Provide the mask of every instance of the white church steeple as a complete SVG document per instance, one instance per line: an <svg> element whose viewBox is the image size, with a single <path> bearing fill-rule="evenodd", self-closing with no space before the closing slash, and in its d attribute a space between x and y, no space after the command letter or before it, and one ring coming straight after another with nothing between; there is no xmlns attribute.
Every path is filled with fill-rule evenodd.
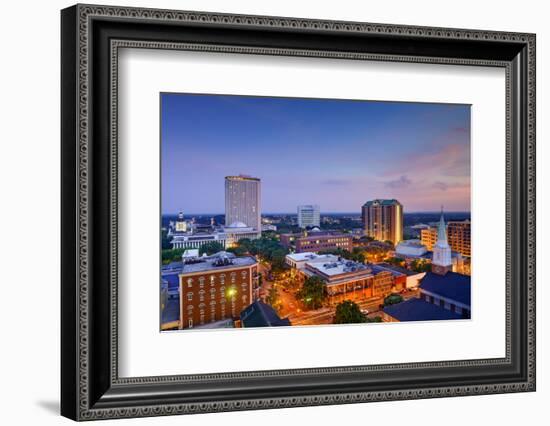
<svg viewBox="0 0 550 426"><path fill-rule="evenodd" d="M433 248L432 272L442 275L445 275L448 271L452 270L452 264L451 249L447 240L447 233L443 213L443 208L442 206L440 221L438 227L438 236L437 241Z"/></svg>

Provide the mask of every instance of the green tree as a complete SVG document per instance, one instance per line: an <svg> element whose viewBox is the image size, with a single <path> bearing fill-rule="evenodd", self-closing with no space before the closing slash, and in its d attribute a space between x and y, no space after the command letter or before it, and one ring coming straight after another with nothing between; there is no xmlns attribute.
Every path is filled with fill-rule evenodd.
<svg viewBox="0 0 550 426"><path fill-rule="evenodd" d="M202 245L199 249L199 254L201 255L205 253L208 255L212 255L220 251L223 251L224 249L223 245L220 243L215 241L211 241Z"/></svg>
<svg viewBox="0 0 550 426"><path fill-rule="evenodd" d="M392 294L391 294L384 299L384 306L387 306L403 302L403 298L401 295L394 293Z"/></svg>
<svg viewBox="0 0 550 426"><path fill-rule="evenodd" d="M233 253L238 257L243 256L244 256L248 253L247 249L243 247L240 245L237 246L229 248L227 248L226 251Z"/></svg>
<svg viewBox="0 0 550 426"><path fill-rule="evenodd" d="M350 258L355 261L360 263L364 263L366 257L364 252L363 249L359 248L360 247L356 247L354 248L353 249Z"/></svg>
<svg viewBox="0 0 550 426"><path fill-rule="evenodd" d="M382 318L379 316L377 316L373 318L368 318L367 316L366 321L368 323L378 323L382 322Z"/></svg>
<svg viewBox="0 0 550 426"><path fill-rule="evenodd" d="M179 249L168 249L162 250L161 255L162 262L163 264L167 264L176 261L181 261L181 257L185 249L181 248Z"/></svg>
<svg viewBox="0 0 550 426"><path fill-rule="evenodd" d="M365 254L361 248L354 248L352 252L341 248L335 248L337 249L332 249L320 251L319 254L330 254L334 255L339 256L345 259L355 261L360 263L364 263L365 259Z"/></svg>
<svg viewBox="0 0 550 426"><path fill-rule="evenodd" d="M316 309L321 308L326 297L325 283L322 279L316 276L312 276L307 278L301 288L296 294L297 297L307 309Z"/></svg>
<svg viewBox="0 0 550 426"><path fill-rule="evenodd" d="M384 260L386 261L386 262L396 266L402 267L405 265L405 261L402 259L395 257L391 257Z"/></svg>
<svg viewBox="0 0 550 426"><path fill-rule="evenodd" d="M171 247L170 240L172 240L168 237L167 230L164 228L162 228L161 233L161 248L164 250L170 249Z"/></svg>
<svg viewBox="0 0 550 426"><path fill-rule="evenodd" d="M271 286L268 292L268 294L266 298L266 303L272 306L273 306L277 303L278 299L278 292L276 287L275 286Z"/></svg>
<svg viewBox="0 0 550 426"><path fill-rule="evenodd" d="M367 318L361 311L358 305L351 301L347 300L342 302L337 305L334 320L334 324L364 323L367 322Z"/></svg>
<svg viewBox="0 0 550 426"><path fill-rule="evenodd" d="M425 261L426 260L415 259L411 264L411 269L416 272L427 272L431 270L431 266L429 262Z"/></svg>

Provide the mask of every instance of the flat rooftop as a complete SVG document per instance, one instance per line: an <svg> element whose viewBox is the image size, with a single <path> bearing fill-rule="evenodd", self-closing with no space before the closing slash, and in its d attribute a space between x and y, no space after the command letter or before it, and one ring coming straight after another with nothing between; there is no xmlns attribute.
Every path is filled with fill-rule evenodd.
<svg viewBox="0 0 550 426"><path fill-rule="evenodd" d="M408 270L408 269L397 266L387 263L378 263L374 265L373 266L373 270L377 268L383 270L387 270L401 274L408 275L406 276L411 276L420 274L419 272Z"/></svg>
<svg viewBox="0 0 550 426"><path fill-rule="evenodd" d="M296 262L308 261L315 262L324 261L322 260L329 261L335 261L339 258L335 255L327 254L321 254L321 255L311 252L304 252L302 253L294 253L286 255L286 257Z"/></svg>
<svg viewBox="0 0 550 426"><path fill-rule="evenodd" d="M409 247L416 247L420 248L421 247L425 247L424 244L422 244L420 240L416 239L413 239L409 240L404 240L398 243L398 246L401 245Z"/></svg>
<svg viewBox="0 0 550 426"><path fill-rule="evenodd" d="M363 272L366 274L372 273L372 270L364 264L344 259L340 260L324 263L320 262L308 263L309 267L314 269L330 277L334 277L339 275L353 273L359 273Z"/></svg>
<svg viewBox="0 0 550 426"><path fill-rule="evenodd" d="M190 259L184 263L180 261L171 263L162 267L161 274L163 278L172 274L191 273L213 270L214 271L234 268L235 267L240 267L251 266L257 263L256 259L251 256L236 257L233 253L225 252L218 252L216 254L209 256Z"/></svg>

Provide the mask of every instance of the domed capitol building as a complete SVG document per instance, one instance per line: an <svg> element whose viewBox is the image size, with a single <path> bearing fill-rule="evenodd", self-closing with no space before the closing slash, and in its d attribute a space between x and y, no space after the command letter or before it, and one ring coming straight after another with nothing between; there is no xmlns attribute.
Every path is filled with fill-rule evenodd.
<svg viewBox="0 0 550 426"><path fill-rule="evenodd" d="M230 225L221 225L217 226L213 224L209 227L200 227L193 223L185 220L183 212L179 212L176 222L167 232L173 249L198 249L204 244L211 242L218 242L225 248L233 247L240 239L256 239L261 237L261 179L244 175L238 176L229 176L225 178L225 223Z"/></svg>

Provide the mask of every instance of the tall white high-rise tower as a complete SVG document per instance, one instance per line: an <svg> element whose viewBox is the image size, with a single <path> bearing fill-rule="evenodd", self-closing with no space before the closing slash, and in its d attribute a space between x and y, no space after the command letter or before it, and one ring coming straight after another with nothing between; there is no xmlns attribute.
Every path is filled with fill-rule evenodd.
<svg viewBox="0 0 550 426"><path fill-rule="evenodd" d="M432 272L443 275L452 270L452 262L451 249L447 240L447 233L443 213L443 209L442 207L440 221L438 227L437 241L433 248Z"/></svg>
<svg viewBox="0 0 550 426"><path fill-rule="evenodd" d="M238 176L227 176L225 179L225 225L229 227L242 227L243 224L254 229L261 236L261 182L259 178L243 175Z"/></svg>
<svg viewBox="0 0 550 426"><path fill-rule="evenodd" d="M319 205L299 205L297 208L297 219L299 228L314 227L320 227L320 209Z"/></svg>

